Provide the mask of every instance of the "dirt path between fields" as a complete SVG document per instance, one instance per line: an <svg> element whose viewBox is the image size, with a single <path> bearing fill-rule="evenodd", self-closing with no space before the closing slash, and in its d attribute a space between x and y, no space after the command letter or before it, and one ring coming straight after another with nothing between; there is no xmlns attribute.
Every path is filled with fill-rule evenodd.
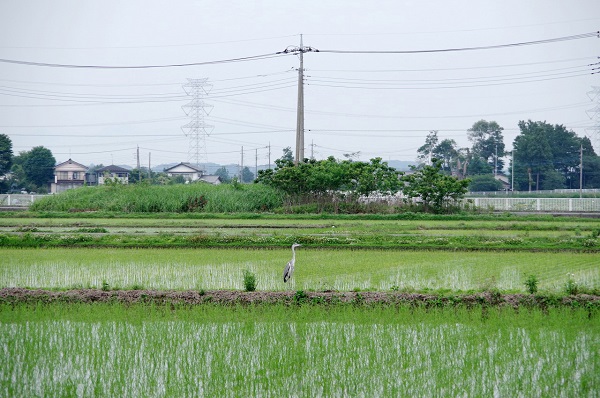
<svg viewBox="0 0 600 398"><path fill-rule="evenodd" d="M600 296L586 295L567 296L516 294L502 294L494 292L487 292L472 294L441 295L397 292L339 292L335 291L313 292L282 292L260 291L250 292L223 290L194 291L152 290L121 290L105 291L97 289L82 289L62 291L55 291L20 288L2 288L0 292L0 303L50 303L54 302L75 303L114 302L129 304L137 303L198 305L211 303L225 305L248 304L299 304L303 303L318 304L334 304L343 303L359 305L372 304L405 304L430 307L437 307L461 305L472 306L481 305L485 306L538 307L553 307L560 306L583 307L600 309Z"/></svg>

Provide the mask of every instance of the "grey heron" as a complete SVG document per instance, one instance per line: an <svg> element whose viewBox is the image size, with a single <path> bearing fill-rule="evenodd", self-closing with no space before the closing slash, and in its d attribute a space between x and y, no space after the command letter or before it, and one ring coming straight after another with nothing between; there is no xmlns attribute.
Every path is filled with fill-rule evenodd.
<svg viewBox="0 0 600 398"><path fill-rule="evenodd" d="M299 247L302 245L300 244L294 243L291 248L292 250L292 258L287 264L285 267L283 274L283 279L284 283L288 281L291 278L294 271L295 261L295 248Z"/></svg>

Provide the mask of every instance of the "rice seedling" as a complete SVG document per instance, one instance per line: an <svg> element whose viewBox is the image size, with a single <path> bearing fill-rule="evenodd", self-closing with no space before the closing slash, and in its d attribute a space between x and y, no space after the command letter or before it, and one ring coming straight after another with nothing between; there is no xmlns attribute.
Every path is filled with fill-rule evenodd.
<svg viewBox="0 0 600 398"><path fill-rule="evenodd" d="M483 318L481 309L445 309L429 310L405 307L368 307L340 306L327 308L308 306L211 307L175 308L145 306L53 304L41 307L0 305L0 344L3 354L3 364L0 373L0 396L221 396L512 396L516 392L525 396L593 396L600 388L597 370L600 365L600 329L597 317L589 320L584 310L551 309L546 315L541 310L521 311L490 309Z"/></svg>

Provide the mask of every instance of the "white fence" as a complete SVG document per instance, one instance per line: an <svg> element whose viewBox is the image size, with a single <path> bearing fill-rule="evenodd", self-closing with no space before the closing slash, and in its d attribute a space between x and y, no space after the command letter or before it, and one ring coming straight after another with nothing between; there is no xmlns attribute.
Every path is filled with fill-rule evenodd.
<svg viewBox="0 0 600 398"><path fill-rule="evenodd" d="M471 203L476 207L486 209L490 209L498 211L516 211L559 212L600 212L600 198L522 198L500 197L487 197L483 198L474 198L466 199L463 204L467 201Z"/></svg>
<svg viewBox="0 0 600 398"><path fill-rule="evenodd" d="M0 206L9 206L22 207L26 207L32 204L36 200L48 195L17 194L0 194Z"/></svg>
<svg viewBox="0 0 600 398"><path fill-rule="evenodd" d="M600 198L524 198L502 197L478 197L474 198L467 198L462 201L463 206L472 205L479 208L488 209L498 211L511 211L515 212L524 211L551 212L600 212ZM36 200L44 197L48 195L14 194L0 194L0 206L26 207L32 204ZM397 196L394 200L399 200ZM371 200L377 200L372 197ZM376 198L380 200L383 198Z"/></svg>

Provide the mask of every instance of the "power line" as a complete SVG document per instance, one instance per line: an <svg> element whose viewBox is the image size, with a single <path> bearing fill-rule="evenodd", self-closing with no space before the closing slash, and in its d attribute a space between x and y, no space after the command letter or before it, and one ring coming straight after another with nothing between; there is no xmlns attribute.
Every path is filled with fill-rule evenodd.
<svg viewBox="0 0 600 398"><path fill-rule="evenodd" d="M282 36L266 37L251 39L229 40L225 41L207 42L198 43L180 44L151 45L143 46L122 46L90 47L46 47L24 46L0 46L0 48L7 49L24 49L47 50L92 50L115 49L132 49L155 48L189 47L195 46L210 45L257 41L266 40L270 40L293 37L298 35L284 35Z"/></svg>
<svg viewBox="0 0 600 398"><path fill-rule="evenodd" d="M308 71L317 72L332 72L355 73L386 73L409 72L429 72L448 71L471 70L497 68L507 68L548 64L569 62L596 59L596 57L583 57L579 58L565 59L560 60L536 62L513 64L500 64L494 63L493 65L461 67L441 68L430 68L408 69L311 69Z"/></svg>
<svg viewBox="0 0 600 398"><path fill-rule="evenodd" d="M21 65L45 67L64 68L89 69L142 69L163 68L184 67L210 65L258 60L274 58L286 55L286 53L277 53L273 54L267 54L243 57L212 61L174 64L152 65L119 66L109 65L82 65L68 64L46 63L40 62L5 59L0 59L0 63L5 63Z"/></svg>
<svg viewBox="0 0 600 398"><path fill-rule="evenodd" d="M593 32L569 36L565 36L557 38L547 39L532 41L495 45L468 47L461 47L440 49L418 50L316 50L316 52L326 53L349 54L416 54L431 53L452 52L485 50L516 47L523 46L545 44L596 37L600 37L600 31Z"/></svg>

